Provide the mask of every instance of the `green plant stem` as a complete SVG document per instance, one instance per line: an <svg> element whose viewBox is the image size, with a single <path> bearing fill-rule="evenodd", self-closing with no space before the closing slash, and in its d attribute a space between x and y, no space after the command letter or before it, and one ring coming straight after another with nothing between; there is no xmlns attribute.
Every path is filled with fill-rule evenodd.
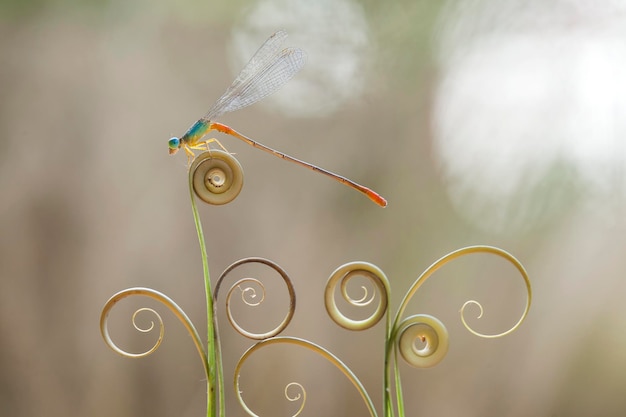
<svg viewBox="0 0 626 417"><path fill-rule="evenodd" d="M395 382L394 386L396 394L397 409L399 417L404 417L405 415L403 395L399 365L398 358L398 349L394 346L394 370Z"/></svg>
<svg viewBox="0 0 626 417"><path fill-rule="evenodd" d="M217 405L218 403L217 399L218 391L220 396L219 405L219 416L224 417L225 414L224 409L222 367L221 358L216 347L217 343L217 336L215 327L213 299L206 246L201 223L194 196L193 184L190 176L189 184L192 209L200 246L204 277L207 308L207 367L209 370L207 385L207 417L218 417ZM216 378L219 385L216 392Z"/></svg>
<svg viewBox="0 0 626 417"><path fill-rule="evenodd" d="M393 341L393 334L391 326L391 318L389 312L387 312L386 327L386 336L384 357L383 396L383 417L394 417L392 402L391 401L390 370L391 352L394 346Z"/></svg>

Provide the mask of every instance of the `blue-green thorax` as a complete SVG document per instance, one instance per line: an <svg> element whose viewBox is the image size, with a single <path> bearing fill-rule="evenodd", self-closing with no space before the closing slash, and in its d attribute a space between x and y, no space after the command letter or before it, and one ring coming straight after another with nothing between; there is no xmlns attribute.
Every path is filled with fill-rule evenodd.
<svg viewBox="0 0 626 417"><path fill-rule="evenodd" d="M181 143L192 146L198 144L207 133L209 129L210 122L208 120L200 119L191 126L184 135L180 139Z"/></svg>

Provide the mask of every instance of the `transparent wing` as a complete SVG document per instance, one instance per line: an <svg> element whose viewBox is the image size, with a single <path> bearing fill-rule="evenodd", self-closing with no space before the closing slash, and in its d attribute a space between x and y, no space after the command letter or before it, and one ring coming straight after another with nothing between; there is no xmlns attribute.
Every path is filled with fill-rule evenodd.
<svg viewBox="0 0 626 417"><path fill-rule="evenodd" d="M275 60L265 67L260 69L255 75L237 86L232 92L227 102L223 104L222 113L227 112L234 111L252 104L275 92L294 76L303 66L306 60L306 56L302 50L298 49L286 49L277 55Z"/></svg>
<svg viewBox="0 0 626 417"><path fill-rule="evenodd" d="M273 34L264 42L250 59L233 82L227 91L232 89L243 82L253 77L262 68L269 64L273 60L275 59L275 55L279 52L283 43L288 36L286 31L280 30ZM224 93L223 97L227 95Z"/></svg>
<svg viewBox="0 0 626 417"><path fill-rule="evenodd" d="M280 51L280 47L287 35L286 31L280 31L272 34L253 56L227 90L217 101L202 119L213 120L221 114L237 110L252 104L275 92L294 76L303 66L306 61L306 55L302 50L295 48L286 48Z"/></svg>

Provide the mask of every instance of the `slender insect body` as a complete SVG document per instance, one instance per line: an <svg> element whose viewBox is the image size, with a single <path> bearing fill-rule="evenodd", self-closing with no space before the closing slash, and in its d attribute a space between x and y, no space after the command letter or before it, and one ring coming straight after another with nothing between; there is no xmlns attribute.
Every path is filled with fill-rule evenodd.
<svg viewBox="0 0 626 417"><path fill-rule="evenodd" d="M181 138L171 138L168 143L169 153L174 155L181 147L186 152L190 165L194 155L194 150L209 150L209 144L214 142L221 146L217 139L203 139L212 130L235 137L256 148L283 159L328 176L364 194L381 207L385 207L387 203L385 199L370 189L334 173L309 163L290 156L255 141L225 125L214 121L224 113L231 112L253 104L276 91L294 76L303 67L306 60L306 54L298 48L281 48L282 42L286 39L287 35L285 31L278 31L267 39L246 65L224 94L218 99L205 116L193 124Z"/></svg>

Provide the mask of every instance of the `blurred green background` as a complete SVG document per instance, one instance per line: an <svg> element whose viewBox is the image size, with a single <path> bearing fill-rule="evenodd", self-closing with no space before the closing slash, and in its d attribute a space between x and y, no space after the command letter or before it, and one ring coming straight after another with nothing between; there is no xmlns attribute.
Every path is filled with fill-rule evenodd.
<svg viewBox="0 0 626 417"><path fill-rule="evenodd" d="M299 307L287 335L307 338L332 350L361 378L379 408L381 404L383 326L356 333L337 328L326 315L322 299L326 279L338 265L360 259L382 267L392 283L392 312L413 280L436 259L457 248L475 244L497 245L519 258L530 273L535 297L530 315L519 331L499 340L480 340L462 329L457 310L468 298L482 301L486 317L472 323L480 332L502 332L517 321L524 304L524 286L512 267L485 255L462 259L438 272L416 295L410 312L434 314L446 324L451 335L450 353L439 367L421 371L402 364L408 415L457 416L623 416L626 411L626 334L624 233L626 100L626 4L622 1L466 1L462 2L341 0L180 1L150 0L3 0L0 6L0 414L4 416L205 416L206 396L203 369L188 335L167 311L165 342L154 355L137 361L119 357L104 345L97 326L101 307L112 294L127 287L146 286L165 292L182 306L204 336L205 318L201 262L188 197L185 156L168 156L166 140L179 135L208 110L262 41L280 27L290 32L289 44L308 51L307 67L274 96L254 106L223 117L221 121L263 143L367 185L389 199L384 210L348 188L223 136L218 138L241 162L247 175L241 196L226 207L201 206L212 277L243 256L262 256L276 261L293 277ZM308 393L304 416L357 416L368 412L352 386L331 366L299 349L278 348L255 359L240 377L245 400L258 415L292 415L298 406L284 400L282 390L289 381L302 382ZM234 364L251 343L231 330L220 307L229 416L245 415L233 399L231 376ZM111 332L117 343L137 352L154 340L131 331L130 314L144 303L135 299L116 310ZM281 318L285 301L278 295L267 300ZM256 329L269 329L254 313L248 312L247 323Z"/></svg>

